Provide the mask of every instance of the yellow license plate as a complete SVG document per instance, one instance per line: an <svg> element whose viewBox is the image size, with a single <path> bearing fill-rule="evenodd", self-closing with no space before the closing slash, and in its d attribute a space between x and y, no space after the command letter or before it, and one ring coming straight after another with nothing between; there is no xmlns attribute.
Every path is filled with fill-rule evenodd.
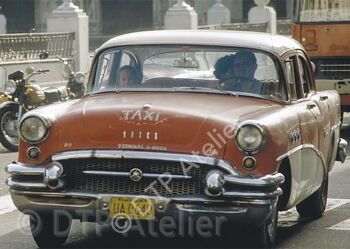
<svg viewBox="0 0 350 249"><path fill-rule="evenodd" d="M124 218L138 220L155 220L155 205L154 200L150 199L142 198L120 197L112 197L110 203L110 216L113 218Z"/></svg>

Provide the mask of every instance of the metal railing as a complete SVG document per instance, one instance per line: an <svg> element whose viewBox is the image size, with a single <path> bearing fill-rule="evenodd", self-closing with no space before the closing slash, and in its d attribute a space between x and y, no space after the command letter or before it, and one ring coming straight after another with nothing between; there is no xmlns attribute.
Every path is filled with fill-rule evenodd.
<svg viewBox="0 0 350 249"><path fill-rule="evenodd" d="M266 23L260 23L256 24L248 23L231 23L227 24L223 24L207 25L197 27L200 29L213 30L230 30L247 31L266 32L267 30L268 24ZM291 27L292 21L290 20L277 20L277 33L283 35L291 35Z"/></svg>
<svg viewBox="0 0 350 249"><path fill-rule="evenodd" d="M250 23L231 23L227 24L223 24L207 25L197 27L200 29L213 30L234 30L245 31L249 31L266 32L267 27L267 23L252 24Z"/></svg>
<svg viewBox="0 0 350 249"><path fill-rule="evenodd" d="M64 58L71 58L73 55L73 44L75 37L75 32L68 32L63 33L30 33L10 34L0 35L0 61L15 61L32 60L39 59L39 55L44 52L48 52L49 58L54 58L57 56Z"/></svg>

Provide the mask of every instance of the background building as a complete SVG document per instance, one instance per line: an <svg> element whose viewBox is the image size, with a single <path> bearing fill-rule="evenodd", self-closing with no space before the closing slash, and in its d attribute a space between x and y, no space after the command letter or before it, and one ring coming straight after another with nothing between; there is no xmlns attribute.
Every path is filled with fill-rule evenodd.
<svg viewBox="0 0 350 249"><path fill-rule="evenodd" d="M91 46L94 47L110 37L119 34L126 33L132 31L154 29L162 29L164 24L164 16L169 7L177 2L176 0L73 0L73 2L85 11L89 17L90 39ZM62 3L62 0L0 0L0 4L7 19L7 32L11 33L28 32L33 29L39 32L46 32L46 19L48 15ZM222 2L231 12L231 22L246 22L249 9L255 5L253 0L223 0ZM185 0L194 8L198 14L199 25L206 25L207 18L206 13L211 6L215 3L215 0ZM293 0L271 0L270 5L276 9L278 19L291 19L292 15L292 8Z"/></svg>

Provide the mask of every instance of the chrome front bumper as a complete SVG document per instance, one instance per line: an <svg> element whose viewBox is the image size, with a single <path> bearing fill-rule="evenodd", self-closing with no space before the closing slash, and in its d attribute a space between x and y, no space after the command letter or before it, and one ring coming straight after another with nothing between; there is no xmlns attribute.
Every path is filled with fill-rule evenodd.
<svg viewBox="0 0 350 249"><path fill-rule="evenodd" d="M64 160L72 158L85 158L94 157L109 158L113 157L118 158L150 158L160 160L186 160L186 162L202 163L204 162L215 169L220 168L226 172L224 176L224 189L220 195L214 196L209 193L204 194L200 196L187 196L183 197L171 196L167 197L157 196L146 196L154 200L156 205L156 215L158 216L175 214L180 212L190 214L191 216L204 214L212 216L222 215L241 220L245 223L262 223L270 214L271 208L275 206L277 201L278 196L282 194L282 190L279 186L284 182L284 176L279 173L264 176L259 178L245 177L238 174L231 165L224 161L212 158L165 153L100 151L80 151L76 153L72 152L59 154L52 157L53 160ZM44 165L33 165L14 162L6 166L6 171L11 175L7 180L14 203L20 211L31 210L36 210L49 211L55 209L64 210L70 212L73 216L79 218L76 210L87 210L108 212L110 200L113 197L125 196L132 197L133 195L108 194L73 190L66 188L59 190L54 190L50 189L45 180L45 171L50 164Z"/></svg>

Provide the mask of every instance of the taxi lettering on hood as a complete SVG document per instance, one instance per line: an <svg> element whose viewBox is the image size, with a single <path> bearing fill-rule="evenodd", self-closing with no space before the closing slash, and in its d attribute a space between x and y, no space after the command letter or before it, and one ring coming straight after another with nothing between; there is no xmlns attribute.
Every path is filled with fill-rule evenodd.
<svg viewBox="0 0 350 249"><path fill-rule="evenodd" d="M160 112L149 111L137 110L122 110L121 120L126 121L147 121L156 122L160 121Z"/></svg>

